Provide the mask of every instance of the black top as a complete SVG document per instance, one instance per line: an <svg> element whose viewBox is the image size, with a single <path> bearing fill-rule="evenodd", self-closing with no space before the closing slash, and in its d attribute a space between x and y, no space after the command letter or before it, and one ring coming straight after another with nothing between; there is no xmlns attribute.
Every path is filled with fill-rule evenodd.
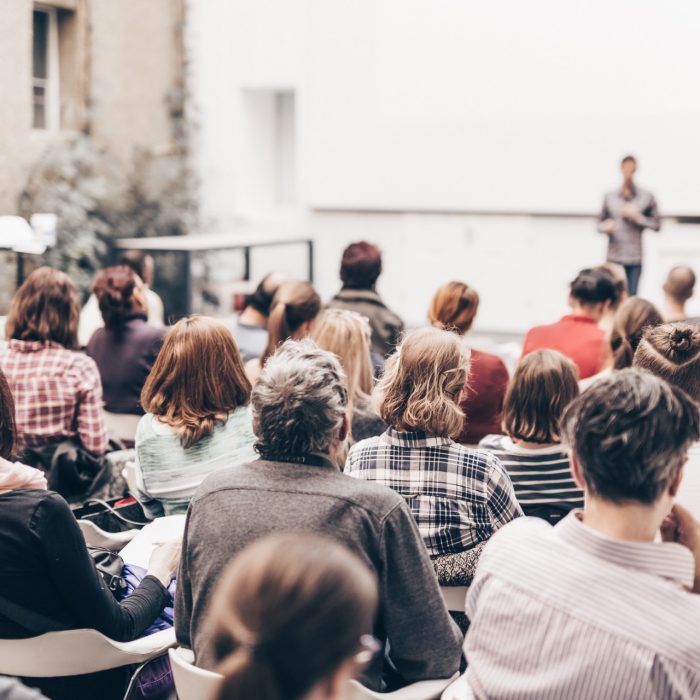
<svg viewBox="0 0 700 700"><path fill-rule="evenodd" d="M144 412L140 405L140 393L162 344L167 328L148 326L146 314L134 313L128 316L124 327L117 331L103 327L96 330L87 345L86 352L97 364L101 377L106 411L121 413L142 415Z"/></svg>
<svg viewBox="0 0 700 700"><path fill-rule="evenodd" d="M117 641L128 641L138 638L160 613L169 601L169 594L158 579L147 575L133 593L119 604L95 568L86 548L84 537L66 501L55 492L35 489L23 489L0 494L0 595L11 602L71 628L92 628ZM34 636L38 633L0 615L0 638L22 638Z"/></svg>

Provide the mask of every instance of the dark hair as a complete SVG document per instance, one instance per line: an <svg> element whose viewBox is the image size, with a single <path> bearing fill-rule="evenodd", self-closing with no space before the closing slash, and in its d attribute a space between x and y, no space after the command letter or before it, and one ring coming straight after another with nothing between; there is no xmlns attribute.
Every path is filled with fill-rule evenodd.
<svg viewBox="0 0 700 700"><path fill-rule="evenodd" d="M276 273L268 273L260 282L253 293L246 297L245 306L250 306L256 310L264 316L268 316L273 299L284 278L280 275Z"/></svg>
<svg viewBox="0 0 700 700"><path fill-rule="evenodd" d="M669 272L666 280L663 286L663 291L679 302L683 303L692 297L696 280L694 272L689 266L684 265L680 265L672 268Z"/></svg>
<svg viewBox="0 0 700 700"><path fill-rule="evenodd" d="M562 419L562 435L578 460L588 492L602 499L618 503L633 502L653 504L677 475L689 446L700 437L700 416L697 404L682 390L649 373L634 369L624 369L596 381L567 408Z"/></svg>
<svg viewBox="0 0 700 700"><path fill-rule="evenodd" d="M5 375L0 369L0 457L8 460L13 458L16 444L16 437L15 408L14 399Z"/></svg>
<svg viewBox="0 0 700 700"><path fill-rule="evenodd" d="M382 260L381 253L378 247L365 241L361 241L349 245L343 252L340 271L340 277L345 288L364 290L373 288L382 270Z"/></svg>
<svg viewBox="0 0 700 700"><path fill-rule="evenodd" d="M626 300L617 311L613 320L610 342L613 355L613 364L615 369L622 369L632 366L634 355L646 329L662 324L663 319L660 313L653 304L639 297L633 297Z"/></svg>
<svg viewBox="0 0 700 700"><path fill-rule="evenodd" d="M646 370L683 389L696 401L700 401L700 326L683 322L660 325L649 329L645 332L634 355L633 366Z"/></svg>
<svg viewBox="0 0 700 700"><path fill-rule="evenodd" d="M551 350L540 350L528 354L522 359L509 383L504 400L503 419L503 429L509 436L525 441L543 444L556 443L560 441L559 430L559 422L564 409L579 393L578 370L575 364L559 352Z"/></svg>
<svg viewBox="0 0 700 700"><path fill-rule="evenodd" d="M146 278L147 274L147 261L151 256L143 250L127 250L122 253L119 259L118 265L125 265L129 267L145 282L147 282Z"/></svg>
<svg viewBox="0 0 700 700"><path fill-rule="evenodd" d="M306 695L318 682L328 678L344 663L360 651L362 636L371 632L378 600L376 580L363 561L349 550L330 540L307 533L273 535L256 542L241 552L224 572L217 587L208 617L206 638L211 645L218 672L224 675L214 700L297 700Z"/></svg>
<svg viewBox="0 0 700 700"><path fill-rule="evenodd" d="M180 320L168 332L141 393L141 403L144 409L175 429L180 437L183 447L190 447L211 433L217 424L222 424L236 408L248 404L252 387L245 373L241 357L232 334L224 324L213 319L195 315Z"/></svg>
<svg viewBox="0 0 700 700"><path fill-rule="evenodd" d="M609 272L600 268L582 270L570 284L570 296L583 305L593 305L608 301L612 304L616 304L618 297L618 290L615 280Z"/></svg>
<svg viewBox="0 0 700 700"><path fill-rule="evenodd" d="M92 290L96 297L106 328L113 330L117 330L123 327L129 314L134 310L133 301L133 291L139 284L139 280L133 269L125 265L118 265L101 270L94 281Z"/></svg>
<svg viewBox="0 0 700 700"><path fill-rule="evenodd" d="M77 336L80 308L78 289L66 274L49 267L40 267L32 272L14 295L6 321L6 338L29 341L53 341L68 349L77 349L78 345Z"/></svg>
<svg viewBox="0 0 700 700"><path fill-rule="evenodd" d="M630 154L628 154L623 157L621 161L621 165L627 162L633 162L636 166L637 162L637 161L636 157Z"/></svg>
<svg viewBox="0 0 700 700"><path fill-rule="evenodd" d="M616 309L620 302L627 298L629 289L624 266L618 263L608 262L598 266L593 269L599 269L609 274L614 281L617 292L617 301L610 305Z"/></svg>

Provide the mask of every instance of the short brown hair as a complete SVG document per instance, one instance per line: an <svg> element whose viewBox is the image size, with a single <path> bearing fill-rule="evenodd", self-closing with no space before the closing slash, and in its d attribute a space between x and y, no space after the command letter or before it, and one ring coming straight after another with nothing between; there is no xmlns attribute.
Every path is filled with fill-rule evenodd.
<svg viewBox="0 0 700 700"><path fill-rule="evenodd" d="M539 350L526 355L521 361L509 383L504 400L503 421L503 429L510 436L524 441L542 444L558 443L560 439L559 422L566 406L579 395L577 367L571 360L555 350Z"/></svg>
<svg viewBox="0 0 700 700"><path fill-rule="evenodd" d="M479 294L465 283L453 281L442 286L435 294L432 300L428 315L432 325L446 330L455 330L463 334L471 328L479 305Z"/></svg>
<svg viewBox="0 0 700 700"><path fill-rule="evenodd" d="M464 414L458 402L469 371L469 349L457 334L434 328L424 328L408 334L391 357L387 360L383 374L376 388L376 396L380 415L387 424L398 430L419 430L435 436L454 438L461 434L464 424Z"/></svg>
<svg viewBox="0 0 700 700"><path fill-rule="evenodd" d="M700 401L700 326L683 322L660 325L649 329L645 332L634 356L633 366L648 371L685 391L696 401Z"/></svg>
<svg viewBox="0 0 700 700"><path fill-rule="evenodd" d="M340 271L340 277L344 287L352 289L372 289L382 270L382 259L380 250L377 246L365 241L361 241L349 245L343 252Z"/></svg>
<svg viewBox="0 0 700 700"><path fill-rule="evenodd" d="M248 404L252 387L245 373L241 357L230 330L222 323L210 318L194 315L181 320L169 330L141 393L141 403L144 409L175 429L179 434L183 447L190 447L213 431L215 425L225 422L229 414L237 408Z"/></svg>
<svg viewBox="0 0 700 700"><path fill-rule="evenodd" d="M4 373L0 369L0 457L9 460L15 455L16 440L15 405L12 393Z"/></svg>
<svg viewBox="0 0 700 700"><path fill-rule="evenodd" d="M680 303L684 303L693 296L696 279L694 272L689 266L681 265L672 268L669 272L666 280L663 286L663 291Z"/></svg>
<svg viewBox="0 0 700 700"><path fill-rule="evenodd" d="M618 309L614 317L610 340L610 344L613 354L614 369L620 369L631 367L636 350L646 329L664 323L660 313L653 304L639 297L633 297L626 300Z"/></svg>
<svg viewBox="0 0 700 700"><path fill-rule="evenodd" d="M31 273L17 291L12 301L6 322L6 338L30 341L55 342L68 349L77 349L78 345L77 335L80 310L80 302L77 288L66 274L50 267L40 267Z"/></svg>

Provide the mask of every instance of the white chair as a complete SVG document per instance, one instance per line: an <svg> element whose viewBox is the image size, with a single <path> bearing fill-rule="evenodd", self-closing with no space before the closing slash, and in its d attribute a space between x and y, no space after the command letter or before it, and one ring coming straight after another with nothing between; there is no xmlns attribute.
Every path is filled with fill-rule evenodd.
<svg viewBox="0 0 700 700"><path fill-rule="evenodd" d="M134 461L127 461L122 472L122 476L126 481L129 493L133 496L138 493L136 465Z"/></svg>
<svg viewBox="0 0 700 700"><path fill-rule="evenodd" d="M441 586L440 589L444 599L448 611L453 612L464 612L466 597L468 590L468 586Z"/></svg>
<svg viewBox="0 0 700 700"><path fill-rule="evenodd" d="M129 443L133 443L135 439L136 430L141 417L140 415L120 413L113 413L105 410L104 413L105 424L107 431L115 436L121 441Z"/></svg>
<svg viewBox="0 0 700 700"><path fill-rule="evenodd" d="M439 700L441 695L454 679L454 675L452 678L417 682L395 691L388 693L381 693L369 690L357 681L350 681L344 700Z"/></svg>
<svg viewBox="0 0 700 700"><path fill-rule="evenodd" d="M134 538L139 531L138 529L133 529L121 532L112 533L99 528L92 521L82 519L77 521L88 546L101 547L117 553L129 542Z"/></svg>
<svg viewBox="0 0 700 700"><path fill-rule="evenodd" d="M474 700L474 695L466 679L465 675L461 675L457 680L450 684L441 696L441 700Z"/></svg>
<svg viewBox="0 0 700 700"><path fill-rule="evenodd" d="M59 677L86 674L134 664L140 664L162 654L176 643L174 629L169 629L129 642L116 642L90 628L46 633L36 638L0 640L0 675L31 677Z"/></svg>

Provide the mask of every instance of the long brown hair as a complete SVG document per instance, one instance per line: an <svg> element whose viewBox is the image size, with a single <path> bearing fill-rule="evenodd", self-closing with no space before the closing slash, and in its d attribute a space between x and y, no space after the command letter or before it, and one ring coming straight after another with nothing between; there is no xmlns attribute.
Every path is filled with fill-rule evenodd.
<svg viewBox="0 0 700 700"><path fill-rule="evenodd" d="M503 429L510 436L520 440L542 444L558 443L560 439L559 430L559 422L565 409L579 394L578 371L575 364L559 352L552 350L539 350L526 355L519 364L508 386L504 400L503 421Z"/></svg>
<svg viewBox="0 0 700 700"><path fill-rule="evenodd" d="M216 425L225 422L229 413L249 402L251 386L246 376L240 354L230 331L225 325L210 318L194 315L179 321L169 330L141 393L141 403L144 409L175 429L180 436L183 447L189 447L211 433Z"/></svg>
<svg viewBox="0 0 700 700"><path fill-rule="evenodd" d="M16 441L15 407L12 393L4 373L0 369L0 457L6 459L10 459L14 456Z"/></svg>
<svg viewBox="0 0 700 700"><path fill-rule="evenodd" d="M331 677L338 668L360 650L361 636L371 632L377 605L377 583L367 566L351 551L330 540L306 533L273 535L256 542L238 555L220 579L206 623L208 639L223 679L214 700L298 700L320 681Z"/></svg>
<svg viewBox="0 0 700 700"><path fill-rule="evenodd" d="M77 349L78 345L77 335L80 310L80 302L77 288L66 274L50 267L40 267L31 273L17 291L12 301L6 322L6 338L29 341L53 341L68 349Z"/></svg>
<svg viewBox="0 0 700 700"><path fill-rule="evenodd" d="M432 325L442 329L455 331L464 334L471 328L479 306L479 294L465 283L453 281L442 286L435 294L432 300L428 315Z"/></svg>
<svg viewBox="0 0 700 700"><path fill-rule="evenodd" d="M613 354L614 369L620 369L631 367L636 350L646 329L663 323L663 319L660 313L653 304L639 297L633 297L626 300L618 309L614 317L610 340L610 344Z"/></svg>
<svg viewBox="0 0 700 700"><path fill-rule="evenodd" d="M268 331L268 343L260 360L261 366L266 359L274 353L279 345L289 338L297 339L299 329L306 323L316 318L321 308L321 299L310 283L301 281L291 281L281 284L274 296L270 309L267 325Z"/></svg>

